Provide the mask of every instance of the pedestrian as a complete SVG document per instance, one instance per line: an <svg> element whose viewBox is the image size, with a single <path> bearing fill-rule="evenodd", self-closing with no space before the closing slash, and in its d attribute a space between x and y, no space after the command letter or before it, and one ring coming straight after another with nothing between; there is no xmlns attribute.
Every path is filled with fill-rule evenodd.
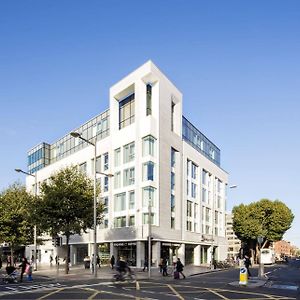
<svg viewBox="0 0 300 300"><path fill-rule="evenodd" d="M168 276L167 269L167 260L165 257L162 261L162 275L164 276Z"/></svg>
<svg viewBox="0 0 300 300"><path fill-rule="evenodd" d="M59 265L59 257L60 256L56 255L55 260L56 265Z"/></svg>
<svg viewBox="0 0 300 300"><path fill-rule="evenodd" d="M159 268L159 272L162 273L163 271L163 258L160 259Z"/></svg>
<svg viewBox="0 0 300 300"><path fill-rule="evenodd" d="M25 272L25 271L28 267L29 266L30 268L30 265L26 257L22 257L22 261L20 265L18 266L21 268L20 281L21 283L23 280L23 275Z"/></svg>
<svg viewBox="0 0 300 300"><path fill-rule="evenodd" d="M13 266L12 265L12 259L10 255L8 256L7 257L7 267Z"/></svg>
<svg viewBox="0 0 300 300"><path fill-rule="evenodd" d="M101 267L100 263L100 261L101 263L100 258L98 254L96 260L97 258L97 264L99 268Z"/></svg>
<svg viewBox="0 0 300 300"><path fill-rule="evenodd" d="M180 258L177 258L176 267L176 271L183 276L183 280L184 279L187 277L183 274L183 270L184 266L180 260Z"/></svg>
<svg viewBox="0 0 300 300"><path fill-rule="evenodd" d="M50 253L50 259L49 257L50 261L50 266L52 266L53 258L53 257Z"/></svg>
<svg viewBox="0 0 300 300"><path fill-rule="evenodd" d="M142 269L143 273L147 268L148 271L148 259L145 259L144 264L143 271Z"/></svg>
<svg viewBox="0 0 300 300"><path fill-rule="evenodd" d="M94 272L94 254L92 254L91 260L90 264L91 262L91 270L93 274Z"/></svg>
<svg viewBox="0 0 300 300"><path fill-rule="evenodd" d="M251 277L252 276L249 269L249 266L251 266L251 261L248 255L245 255L244 262L244 264L247 270L248 276L249 277Z"/></svg>
<svg viewBox="0 0 300 300"><path fill-rule="evenodd" d="M114 255L112 255L110 261L111 269L114 269L115 262L115 258Z"/></svg>

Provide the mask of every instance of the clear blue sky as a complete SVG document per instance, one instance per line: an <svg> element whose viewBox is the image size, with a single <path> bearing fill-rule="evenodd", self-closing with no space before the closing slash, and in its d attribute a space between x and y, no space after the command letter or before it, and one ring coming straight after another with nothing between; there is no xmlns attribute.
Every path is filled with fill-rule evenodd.
<svg viewBox="0 0 300 300"><path fill-rule="evenodd" d="M263 198L280 199L290 207L295 215L293 226L285 237L300 247L300 178L299 139L300 117L300 1L179 1L173 0L133 1L115 0L99 1L46 1L28 1L1 0L0 5L0 115L1 153L0 190L17 180L25 181L23 177L13 171L15 167L27 169L27 150L43 141L51 143L108 107L108 92L110 86L149 59L153 60L184 94L184 115L221 148L221 166L230 173L230 184L237 184L239 188L229 191L229 208L242 202L247 203Z"/></svg>

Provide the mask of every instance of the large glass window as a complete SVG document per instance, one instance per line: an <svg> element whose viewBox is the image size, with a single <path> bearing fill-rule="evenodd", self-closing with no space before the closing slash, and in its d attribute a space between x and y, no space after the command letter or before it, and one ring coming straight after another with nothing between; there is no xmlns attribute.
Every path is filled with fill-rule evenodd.
<svg viewBox="0 0 300 300"><path fill-rule="evenodd" d="M207 199L208 201L207 196L207 190L204 188L202 188L202 201L207 203Z"/></svg>
<svg viewBox="0 0 300 300"><path fill-rule="evenodd" d="M202 184L207 185L208 185L208 172L203 169L202 172Z"/></svg>
<svg viewBox="0 0 300 300"><path fill-rule="evenodd" d="M187 223L187 231L192 231L192 222L191 221L187 221L186 225Z"/></svg>
<svg viewBox="0 0 300 300"><path fill-rule="evenodd" d="M132 168L126 169L124 171L123 182L124 180L123 185L126 186L134 184L135 180L135 169L133 166Z"/></svg>
<svg viewBox="0 0 300 300"><path fill-rule="evenodd" d="M121 187L121 174L120 172L116 172L114 175L114 188L116 189Z"/></svg>
<svg viewBox="0 0 300 300"><path fill-rule="evenodd" d="M150 186L143 188L143 207L148 207L149 203L153 208L155 205L155 190L157 190L153 187Z"/></svg>
<svg viewBox="0 0 300 300"><path fill-rule="evenodd" d="M132 215L130 216L129 217L129 226L134 226L135 224L135 217L136 216Z"/></svg>
<svg viewBox="0 0 300 300"><path fill-rule="evenodd" d="M146 102L146 116L151 115L152 113L152 86L149 84L147 84L146 88L147 92L146 97L147 97Z"/></svg>
<svg viewBox="0 0 300 300"><path fill-rule="evenodd" d="M86 174L87 168L87 164L85 163L87 162L83 163L79 165L79 169L82 173Z"/></svg>
<svg viewBox="0 0 300 300"><path fill-rule="evenodd" d="M108 197L104 197L103 200L103 213L106 214L108 213L109 203Z"/></svg>
<svg viewBox="0 0 300 300"><path fill-rule="evenodd" d="M133 94L129 96L123 100L119 102L119 129L121 129L133 123L134 123L135 119L135 95L133 92Z"/></svg>
<svg viewBox="0 0 300 300"><path fill-rule="evenodd" d="M143 164L143 180L146 181L150 180L153 181L154 179L154 163L150 161Z"/></svg>
<svg viewBox="0 0 300 300"><path fill-rule="evenodd" d="M135 193L134 191L130 191L129 194L129 209L134 209L135 207Z"/></svg>
<svg viewBox="0 0 300 300"><path fill-rule="evenodd" d="M196 166L193 162L191 165L191 177L194 179L196 179L197 175L197 164Z"/></svg>
<svg viewBox="0 0 300 300"><path fill-rule="evenodd" d="M196 184L192 182L191 185L191 194L192 198L196 198L197 196L197 185Z"/></svg>
<svg viewBox="0 0 300 300"><path fill-rule="evenodd" d="M108 170L109 166L109 157L108 153L106 153L102 156L104 156L104 170Z"/></svg>
<svg viewBox="0 0 300 300"><path fill-rule="evenodd" d="M114 211L116 212L126 210L126 193L119 193L121 194L116 194L114 200Z"/></svg>
<svg viewBox="0 0 300 300"><path fill-rule="evenodd" d="M124 154L124 163L127 163L134 160L135 154L135 144L133 141L132 143L125 145L123 150Z"/></svg>
<svg viewBox="0 0 300 300"><path fill-rule="evenodd" d="M114 218L114 226L115 228L122 227L126 227L126 216L124 216L120 217Z"/></svg>
<svg viewBox="0 0 300 300"><path fill-rule="evenodd" d="M149 224L149 213L143 213L143 224ZM153 226L154 222L154 213L151 213L151 223Z"/></svg>
<svg viewBox="0 0 300 300"><path fill-rule="evenodd" d="M174 229L175 227L175 218L173 217L171 217L171 229Z"/></svg>
<svg viewBox="0 0 300 300"><path fill-rule="evenodd" d="M154 157L155 155L155 138L152 136L150 135L143 138L143 156L147 156L150 155Z"/></svg>
<svg viewBox="0 0 300 300"><path fill-rule="evenodd" d="M106 192L109 190L109 180L108 176L105 176L104 179L103 191Z"/></svg>
<svg viewBox="0 0 300 300"><path fill-rule="evenodd" d="M117 167L121 165L121 149L119 148L117 149L115 149L114 154L114 163L115 167Z"/></svg>

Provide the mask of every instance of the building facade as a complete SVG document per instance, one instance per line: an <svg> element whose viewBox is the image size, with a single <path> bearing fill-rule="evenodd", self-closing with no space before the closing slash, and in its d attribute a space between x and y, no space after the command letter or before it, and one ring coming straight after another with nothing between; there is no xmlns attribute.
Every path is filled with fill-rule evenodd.
<svg viewBox="0 0 300 300"><path fill-rule="evenodd" d="M241 242L237 237L234 232L233 227L233 215L229 213L227 213L226 216L226 235L228 246L227 253L227 257L230 258L236 259L238 257L241 246Z"/></svg>
<svg viewBox="0 0 300 300"><path fill-rule="evenodd" d="M152 241L152 263L157 266L161 257L167 257L170 262L176 257L180 257L184 264L209 264L213 254L216 260L225 260L227 251L225 232L225 206L228 175L220 166L220 150L204 135L182 115L182 94L152 62L148 61L110 88L109 109L74 130L97 145L96 171L113 174L112 178L101 176L97 179L101 184L101 194L98 198L105 203L104 221L97 230L98 253L104 261L112 255L125 257L134 266L142 266L147 256L147 240L150 220ZM42 143L28 152L28 172L36 174L38 185L59 169L71 165L75 165L92 177L94 173L93 167L94 147L68 134L52 144ZM92 255L93 230L85 234L70 237L71 264L81 263L85 255ZM38 258L42 262L49 262L49 255L64 255L66 250L64 245L55 249L49 241L39 248ZM27 176L26 183L29 190L34 188L34 178ZM151 216L149 219L149 202L151 207Z"/></svg>

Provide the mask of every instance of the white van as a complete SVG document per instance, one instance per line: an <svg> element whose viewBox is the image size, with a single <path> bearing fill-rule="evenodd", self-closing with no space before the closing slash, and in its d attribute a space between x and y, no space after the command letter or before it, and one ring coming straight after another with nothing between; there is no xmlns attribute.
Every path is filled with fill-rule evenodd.
<svg viewBox="0 0 300 300"><path fill-rule="evenodd" d="M275 262L275 254L273 250L265 248L266 249L261 249L261 263L264 264L274 264Z"/></svg>

